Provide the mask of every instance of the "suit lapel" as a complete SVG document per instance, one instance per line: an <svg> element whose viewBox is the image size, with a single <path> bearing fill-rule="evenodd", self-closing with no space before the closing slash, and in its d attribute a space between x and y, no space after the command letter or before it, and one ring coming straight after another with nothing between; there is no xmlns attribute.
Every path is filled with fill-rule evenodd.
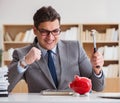
<svg viewBox="0 0 120 103"><path fill-rule="evenodd" d="M44 57L42 56L44 55L41 55L41 59L38 61L35 62L39 65L39 66L41 70L44 74L46 77L50 82L53 86L55 89L56 87L53 80L49 70L48 66ZM38 48L37 43L38 42L37 38L35 38L33 43L32 46Z"/></svg>
<svg viewBox="0 0 120 103"><path fill-rule="evenodd" d="M37 63L40 67L41 71L43 72L46 77L50 82L53 86L55 89L56 87L53 80L51 75L46 61L44 57L42 56L44 55L42 55L40 60L38 61L37 62Z"/></svg>
<svg viewBox="0 0 120 103"><path fill-rule="evenodd" d="M58 88L64 87L64 88L68 88L66 87L65 87L66 83L64 80L65 80L66 76L67 72L66 74L67 71L66 70L68 67L67 68L68 64L68 59L69 61L68 54L68 50L67 52L68 48L67 50L67 45L62 43L61 40L58 45L58 49L60 57L60 61L61 67L60 66L61 70L60 82ZM65 85L64 85L64 84L65 84Z"/></svg>

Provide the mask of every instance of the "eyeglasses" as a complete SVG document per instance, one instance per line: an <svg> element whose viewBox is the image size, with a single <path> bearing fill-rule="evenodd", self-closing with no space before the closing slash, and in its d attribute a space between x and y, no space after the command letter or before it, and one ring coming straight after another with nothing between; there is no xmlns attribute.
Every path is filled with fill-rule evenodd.
<svg viewBox="0 0 120 103"><path fill-rule="evenodd" d="M51 31L44 29L37 29L42 36L48 36L50 33L54 36L58 36L60 34L61 30L60 29L56 29Z"/></svg>

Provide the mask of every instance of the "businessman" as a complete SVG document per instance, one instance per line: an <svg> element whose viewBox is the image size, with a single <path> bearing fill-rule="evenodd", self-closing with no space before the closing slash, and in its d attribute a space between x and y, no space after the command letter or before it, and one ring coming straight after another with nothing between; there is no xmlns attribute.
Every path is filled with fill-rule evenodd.
<svg viewBox="0 0 120 103"><path fill-rule="evenodd" d="M20 48L15 49L13 53L13 59L9 66L8 65L9 70L8 77L10 84L8 88L8 90L10 93L15 86L21 79L25 80L28 86L28 91L31 93L38 93L42 91L43 90L49 89L54 90L69 90L69 83L73 80L75 75L78 75L82 77L86 77L91 79L92 83L92 90L97 91L102 91L104 87L104 74L102 70L102 65L103 67L104 61L102 55L98 52L92 54L91 61L88 58L84 50L78 41L68 41L60 40L60 31L61 33L60 24L61 18L59 14L53 7L49 6L47 7L43 6L43 7L36 11L36 12L33 17L34 23L33 29L36 36L33 43L27 46ZM95 67L99 65L100 69Z"/></svg>

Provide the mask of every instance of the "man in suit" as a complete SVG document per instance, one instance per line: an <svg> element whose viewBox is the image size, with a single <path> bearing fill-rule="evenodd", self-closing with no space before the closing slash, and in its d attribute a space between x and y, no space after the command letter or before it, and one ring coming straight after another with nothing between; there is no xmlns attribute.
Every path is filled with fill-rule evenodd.
<svg viewBox="0 0 120 103"><path fill-rule="evenodd" d="M34 23L34 28L33 26L34 33L36 36L33 43L27 46L21 48L15 49L14 53L13 54L13 59L9 66L8 65L9 69L8 77L10 84L7 91L11 92L14 87L21 79L25 80L28 86L28 91L32 93L38 93L42 91L43 90L49 89L54 90L65 90L69 89L69 83L73 80L75 75L78 75L82 77L87 77L91 79L92 83L92 90L97 91L102 91L104 87L104 75L102 69L104 62L102 55L98 52L92 54L91 63L87 56L84 50L78 41L68 41L60 40L60 31L61 33L60 26L60 16L56 11L55 9L50 6L47 7L43 7L38 10L37 11L34 15L33 17ZM52 56L54 62L55 68L56 73L52 73L57 75L56 76L57 86L56 84L49 69L48 62L48 50L51 50ZM101 66L99 67L101 68L96 68L97 65Z"/></svg>

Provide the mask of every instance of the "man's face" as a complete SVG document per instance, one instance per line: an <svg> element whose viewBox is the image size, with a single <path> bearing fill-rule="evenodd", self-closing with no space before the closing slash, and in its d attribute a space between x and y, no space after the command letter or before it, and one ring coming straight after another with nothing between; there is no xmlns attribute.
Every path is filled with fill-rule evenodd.
<svg viewBox="0 0 120 103"><path fill-rule="evenodd" d="M39 43L41 47L43 47L45 49L49 50L53 49L58 42L60 37L60 25L58 20L57 19L51 22L51 21L44 22L39 24L41 25L38 26L38 30L37 28L34 28L34 32L37 37Z"/></svg>

